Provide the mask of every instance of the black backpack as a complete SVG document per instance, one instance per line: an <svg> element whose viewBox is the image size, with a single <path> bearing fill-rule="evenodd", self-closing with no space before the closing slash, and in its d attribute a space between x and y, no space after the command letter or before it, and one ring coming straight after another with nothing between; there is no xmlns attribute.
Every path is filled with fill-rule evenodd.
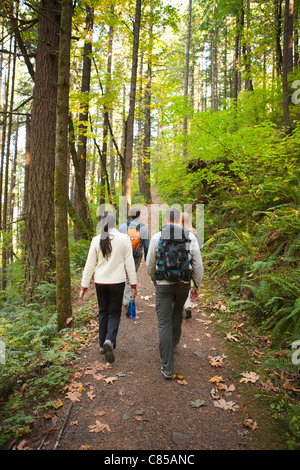
<svg viewBox="0 0 300 470"><path fill-rule="evenodd" d="M155 275L155 280L162 280L164 279L173 282L178 282L183 281L188 283L191 279L191 271L189 265L189 256L191 240L188 238L189 234L188 230L182 227L175 225L164 225L161 230L161 237L158 242L157 261L157 265Z"/></svg>

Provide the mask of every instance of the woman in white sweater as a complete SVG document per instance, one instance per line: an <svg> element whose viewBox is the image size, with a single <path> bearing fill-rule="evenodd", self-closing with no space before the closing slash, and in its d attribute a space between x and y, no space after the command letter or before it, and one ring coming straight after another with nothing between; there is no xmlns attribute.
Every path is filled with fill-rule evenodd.
<svg viewBox="0 0 300 470"><path fill-rule="evenodd" d="M132 290L132 296L136 299L137 291L137 278L130 239L128 235L120 233L116 228L116 220L115 215L111 212L105 212L100 221L101 234L93 238L90 247L82 278L80 294L80 299L84 301L84 294L87 289L94 273L94 279L98 301L99 309L99 338L100 352L105 354L105 357L108 362L114 362L115 359L113 350L116 344L116 339L120 321L123 295L127 274Z"/></svg>

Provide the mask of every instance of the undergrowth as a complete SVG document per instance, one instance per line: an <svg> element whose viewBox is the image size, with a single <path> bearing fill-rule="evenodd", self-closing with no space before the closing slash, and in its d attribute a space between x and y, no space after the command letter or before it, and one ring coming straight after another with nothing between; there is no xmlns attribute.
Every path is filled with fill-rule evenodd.
<svg viewBox="0 0 300 470"><path fill-rule="evenodd" d="M73 310L73 320L71 325L60 331L57 328L56 295L56 288L55 284L45 282L38 286L31 302L27 303L23 297L24 285L21 269L12 265L8 274L9 281L7 290L1 301L0 337L2 349L0 368L0 448L5 447L30 432L33 421L40 410L60 406L49 398L53 392L63 387L73 371L73 364L77 357L79 348L84 347L87 340L86 322L94 315L87 301L84 308L79 311ZM85 241L77 244L71 242L71 256L72 282L75 290L79 269L81 270L86 258L88 245Z"/></svg>

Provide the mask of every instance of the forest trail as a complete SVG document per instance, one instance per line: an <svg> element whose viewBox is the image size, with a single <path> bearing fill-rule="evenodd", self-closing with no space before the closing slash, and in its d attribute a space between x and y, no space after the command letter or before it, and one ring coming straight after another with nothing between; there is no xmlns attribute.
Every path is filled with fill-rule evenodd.
<svg viewBox="0 0 300 470"><path fill-rule="evenodd" d="M208 315L200 308L194 308L192 318L182 322L182 337L175 359L175 374L182 375L182 379L165 380L160 371L160 361L158 347L158 336L154 288L146 272L144 261L138 273L137 318L133 319L127 318L123 311L118 335L115 362L111 365L105 364L104 356L99 353L96 322L97 318L96 298L93 291L93 285L89 290L90 296L95 298L95 320L92 331L92 337L89 347L83 351L75 370L74 378L67 387L67 394L59 396L64 405L56 411L58 418L54 430L43 444L43 449L52 449L72 403L72 408L57 448L63 450L89 449L94 450L249 450L255 448L250 434L243 425L245 412L224 410L215 406L211 393L216 384L209 381L216 375L223 377L223 384L230 385L235 383L236 391L229 395L220 391L220 397L240 405L239 383L233 378L231 364L225 359L222 367L213 367L210 363L210 357L222 356L223 352L222 339L217 337ZM195 407L203 402L203 406Z"/></svg>
<svg viewBox="0 0 300 470"><path fill-rule="evenodd" d="M215 333L210 312L200 306L206 302L204 293L198 303L194 305L192 319L183 320L181 341L175 356L175 374L180 377L166 381L160 371L160 360L158 348L158 334L154 287L146 271L145 261L142 261L138 274L138 295L136 301L137 317L131 320L122 311L114 364L105 364L104 356L99 353L98 336L97 303L94 287L90 285L86 300L95 300L93 307L95 316L90 325L90 341L87 348L83 349L72 380L58 399L64 404L56 411L51 432L51 424L41 424L49 428L33 430L32 437L38 448L41 444L36 438L37 432L47 436L42 442L42 449L75 450L79 449L104 450L244 450L256 449L250 432L243 424L247 410L242 406L235 412L215 406L219 398L243 406L238 380L233 378L231 365L223 355L225 339L219 338ZM221 375L223 390L216 391L217 383L210 380ZM222 365L217 367L211 364L212 357L222 359ZM235 384L235 392L225 393L224 389ZM219 397L212 397L213 388ZM153 202L159 202L154 193ZM75 300L77 309L80 301Z"/></svg>

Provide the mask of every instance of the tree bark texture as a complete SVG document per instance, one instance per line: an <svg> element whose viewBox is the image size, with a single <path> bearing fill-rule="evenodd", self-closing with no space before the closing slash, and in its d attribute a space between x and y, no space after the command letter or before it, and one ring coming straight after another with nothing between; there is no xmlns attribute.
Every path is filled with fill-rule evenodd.
<svg viewBox="0 0 300 470"><path fill-rule="evenodd" d="M84 98L83 105L80 112L79 119L79 124L78 147L77 152L80 172L82 173L84 188L85 193L86 164L87 140L87 129L89 106L89 97L90 85L91 67L92 61L91 57L92 51L92 41L94 17L94 9L87 5L86 10L86 29L87 37L84 44L82 73L81 86L81 92ZM89 207L84 205L80 196L80 192L78 189L77 184L75 184L75 208L82 221L87 225L91 225ZM75 240L79 240L82 236L75 225L74 230L74 236Z"/></svg>
<svg viewBox="0 0 300 470"><path fill-rule="evenodd" d="M130 96L129 111L127 120L126 139L125 168L125 175L124 182L125 194L127 201L127 205L131 207L131 193L132 171L133 142L134 124L135 105L136 93L137 70L138 60L139 39L141 16L141 0L136 0L136 6L133 39L132 65L131 74L131 81Z"/></svg>
<svg viewBox="0 0 300 470"><path fill-rule="evenodd" d="M55 171L55 242L56 266L56 294L58 318L58 330L62 329L65 325L68 318L72 315L71 296L70 261L69 257L68 236L68 210L67 206L68 200L68 137L69 91L70 57L72 18L73 11L72 0L62 0L61 30L59 52L58 84L57 107L56 136Z"/></svg>
<svg viewBox="0 0 300 470"><path fill-rule="evenodd" d="M289 75L293 70L293 22L294 4L294 0L285 0L284 23L283 55L282 79L283 97L283 104L284 124L286 128L289 128L291 124L290 120L289 107L291 94L291 90L289 82Z"/></svg>
<svg viewBox="0 0 300 470"><path fill-rule="evenodd" d="M184 83L184 97L186 101L185 103L187 107L188 105L188 95L189 73L189 62L190 48L191 32L192 10L192 0L189 0L189 8L188 12L189 12L187 28L186 50L185 55L185 60ZM188 117L187 116L184 116L183 121L183 133L185 139L187 135L188 119ZM185 141L184 144L184 155L187 155L187 145Z"/></svg>
<svg viewBox="0 0 300 470"><path fill-rule="evenodd" d="M9 178L10 154L10 150L11 140L13 121L13 115L12 115L14 99L15 82L16 62L16 54L13 55L11 85L9 109L8 128L7 136L6 155L4 187L3 215L2 228L5 233L7 229L8 218L9 212L8 182ZM6 289L7 282L6 275L7 265L9 257L8 255L9 249L9 241L7 236L6 242L7 243L3 242L2 249L2 290ZM16 51L16 39L14 42L14 54ZM9 88L9 81L8 86Z"/></svg>
<svg viewBox="0 0 300 470"><path fill-rule="evenodd" d="M54 239L54 183L55 149L56 111L58 67L58 53L60 22L60 0L41 0L39 20L38 42L36 56L35 86L33 93L33 103L31 125L31 156L29 176L28 199L26 222L26 246L29 284L31 288L43 281L51 281L53 272L55 268Z"/></svg>

